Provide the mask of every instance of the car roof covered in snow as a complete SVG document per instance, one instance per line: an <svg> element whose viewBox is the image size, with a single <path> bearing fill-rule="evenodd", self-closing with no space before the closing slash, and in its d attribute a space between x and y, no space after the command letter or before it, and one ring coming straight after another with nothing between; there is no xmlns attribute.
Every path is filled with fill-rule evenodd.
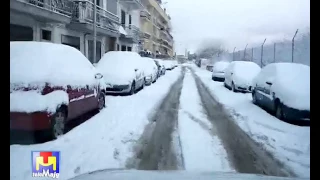
<svg viewBox="0 0 320 180"><path fill-rule="evenodd" d="M69 180L72 180L119 180L150 180L150 176L154 180L200 180L198 179L205 180L262 180L294 180L311 179L309 178L300 178L282 177L268 176L256 174L250 174L230 172L205 172L171 171L150 171L128 170L99 170L101 171L96 171L77 176Z"/></svg>
<svg viewBox="0 0 320 180"><path fill-rule="evenodd" d="M223 61L219 61L215 63L214 62L213 69L215 71L222 71L226 69L230 63L231 62Z"/></svg>
<svg viewBox="0 0 320 180"><path fill-rule="evenodd" d="M78 50L70 46L45 42L10 42L10 83L25 86L42 86L47 83L58 86L67 86L65 85L77 86L92 85L97 83L95 76L97 71L87 58Z"/></svg>

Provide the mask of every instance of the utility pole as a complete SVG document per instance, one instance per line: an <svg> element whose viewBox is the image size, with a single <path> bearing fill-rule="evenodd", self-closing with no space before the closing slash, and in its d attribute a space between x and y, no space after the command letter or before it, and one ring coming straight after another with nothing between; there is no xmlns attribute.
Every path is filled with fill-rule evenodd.
<svg viewBox="0 0 320 180"><path fill-rule="evenodd" d="M252 63L253 61L254 50L252 46L251 59Z"/></svg>
<svg viewBox="0 0 320 180"><path fill-rule="evenodd" d="M294 40L298 32L298 29L297 29L292 40L292 62L294 62Z"/></svg>
<svg viewBox="0 0 320 180"><path fill-rule="evenodd" d="M234 60L234 54L236 47L234 47L233 52L233 62Z"/></svg>
<svg viewBox="0 0 320 180"><path fill-rule="evenodd" d="M276 56L276 43L274 43L274 62L276 62L276 58L275 60Z"/></svg>
<svg viewBox="0 0 320 180"><path fill-rule="evenodd" d="M248 45L247 43L244 50L244 59L245 61L246 53L246 49Z"/></svg>
<svg viewBox="0 0 320 180"><path fill-rule="evenodd" d="M263 65L262 63L263 61L262 62L263 58L263 48L265 41L266 43L266 38L265 38L263 43L261 47L261 69Z"/></svg>
<svg viewBox="0 0 320 180"><path fill-rule="evenodd" d="M94 0L94 5L93 16L94 14L93 19L93 42L94 40L93 49L94 49L93 52L93 62L96 63L96 32L97 34L96 30L97 10L97 0Z"/></svg>

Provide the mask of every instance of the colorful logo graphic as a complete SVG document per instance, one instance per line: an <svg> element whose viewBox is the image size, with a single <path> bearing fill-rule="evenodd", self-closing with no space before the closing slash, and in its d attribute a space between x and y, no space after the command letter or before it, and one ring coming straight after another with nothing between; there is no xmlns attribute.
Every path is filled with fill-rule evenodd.
<svg viewBox="0 0 320 180"><path fill-rule="evenodd" d="M49 152L41 151L32 151L32 176L35 177L44 177L59 178L60 170L60 152L58 151L47 151Z"/></svg>

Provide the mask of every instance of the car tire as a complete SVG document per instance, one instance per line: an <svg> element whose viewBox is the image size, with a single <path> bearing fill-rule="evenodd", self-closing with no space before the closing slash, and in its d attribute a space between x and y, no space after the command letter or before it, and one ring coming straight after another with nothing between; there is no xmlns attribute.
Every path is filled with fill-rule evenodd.
<svg viewBox="0 0 320 180"><path fill-rule="evenodd" d="M131 95L135 94L135 82L133 82L131 86L131 88L129 94Z"/></svg>
<svg viewBox="0 0 320 180"><path fill-rule="evenodd" d="M98 110L101 111L105 106L105 94L101 92L99 96L98 103Z"/></svg>
<svg viewBox="0 0 320 180"><path fill-rule="evenodd" d="M231 86L231 90L234 92L237 92L237 89L236 91L235 86L233 82L232 82Z"/></svg>
<svg viewBox="0 0 320 180"><path fill-rule="evenodd" d="M64 107L60 107L60 109L59 107L53 116L52 115L51 121L50 138L51 139L56 139L63 135L65 132L65 126L67 118L67 109Z"/></svg>
<svg viewBox="0 0 320 180"><path fill-rule="evenodd" d="M278 101L276 101L275 108L275 115L278 119L283 120L284 120L283 112L283 108L281 103Z"/></svg>

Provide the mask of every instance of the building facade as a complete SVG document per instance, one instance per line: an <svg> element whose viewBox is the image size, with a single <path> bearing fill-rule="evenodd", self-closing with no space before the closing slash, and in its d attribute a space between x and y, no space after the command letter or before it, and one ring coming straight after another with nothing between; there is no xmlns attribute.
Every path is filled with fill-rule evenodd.
<svg viewBox="0 0 320 180"><path fill-rule="evenodd" d="M146 48L149 49L148 44L144 44L143 34L140 29L141 27L141 12L144 12L145 7L141 0L96 0L97 6L96 19L97 31L96 60L93 59L94 50L93 39L93 26L94 0L10 0L10 41L37 41L50 42L68 45L78 49L93 63L97 62L105 52L118 50L121 51L132 51L139 52ZM158 42L153 49L154 51L165 52L165 50L161 50L159 40L160 34L154 35L152 31L151 37L157 38ZM153 6L147 5L151 10Z"/></svg>
<svg viewBox="0 0 320 180"><path fill-rule="evenodd" d="M174 40L171 34L172 27L171 25L170 16L166 13L166 9L161 8L161 1L151 0L141 0L145 8L140 13L140 27L142 34L141 42L144 51L150 52L154 55L159 56L166 56L173 57L175 53L174 52Z"/></svg>

